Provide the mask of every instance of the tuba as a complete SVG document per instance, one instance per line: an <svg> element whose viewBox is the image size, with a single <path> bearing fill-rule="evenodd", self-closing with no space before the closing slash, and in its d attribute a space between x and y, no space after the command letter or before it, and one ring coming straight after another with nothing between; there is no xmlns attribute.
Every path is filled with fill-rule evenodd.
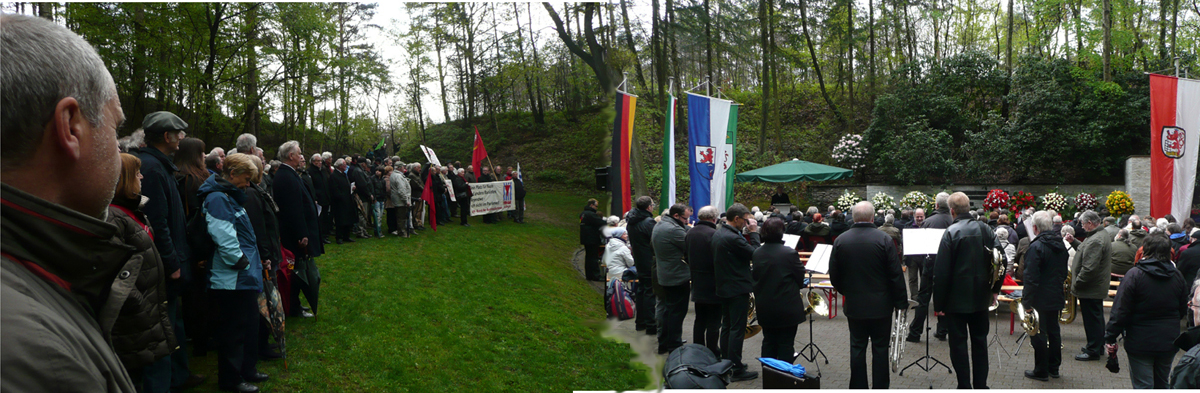
<svg viewBox="0 0 1200 393"><path fill-rule="evenodd" d="M894 316L891 333L891 341L889 349L889 361L891 366L892 372L897 372L900 360L903 354L907 327L908 310L917 305L917 301L909 299L907 308L901 309L897 309L893 311Z"/></svg>
<svg viewBox="0 0 1200 393"><path fill-rule="evenodd" d="M994 287L999 280L1002 283L1005 271L1004 260L1005 256L1001 248L997 247L991 248L992 260L990 265L989 280L989 287ZM996 310L999 306L998 299L994 298L992 304L988 307L988 312Z"/></svg>
<svg viewBox="0 0 1200 393"><path fill-rule="evenodd" d="M1060 324L1070 324L1075 320L1078 310L1077 305L1078 301L1072 293L1071 289L1072 273L1068 270L1066 279L1064 282L1063 287L1065 303L1065 307L1060 313L1058 320Z"/></svg>
<svg viewBox="0 0 1200 393"><path fill-rule="evenodd" d="M756 312L756 301L753 293L750 293L749 306L746 330L744 337L744 339L748 339L756 335L762 331L762 327L758 324Z"/></svg>
<svg viewBox="0 0 1200 393"><path fill-rule="evenodd" d="M828 304L823 297L819 293L815 293L810 290L804 298L805 302L804 307L806 314L812 314L814 313L820 316L828 316L830 312Z"/></svg>
<svg viewBox="0 0 1200 393"><path fill-rule="evenodd" d="M1015 299L1010 305L1010 311L1015 314L1017 318L1021 320L1021 326L1029 336L1036 336L1039 331L1039 317L1037 311L1034 309L1026 309L1023 304L1023 299Z"/></svg>

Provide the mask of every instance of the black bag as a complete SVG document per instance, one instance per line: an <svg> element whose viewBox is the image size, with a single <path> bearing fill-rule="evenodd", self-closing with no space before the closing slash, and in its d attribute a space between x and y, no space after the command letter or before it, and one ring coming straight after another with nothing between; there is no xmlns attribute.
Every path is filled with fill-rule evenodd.
<svg viewBox="0 0 1200 393"><path fill-rule="evenodd" d="M188 220L186 228L188 245L191 251L192 259L197 261L210 260L215 251L216 246L207 229L206 213L204 208L201 208Z"/></svg>
<svg viewBox="0 0 1200 393"><path fill-rule="evenodd" d="M706 346L695 344L686 344L671 352L668 356L664 370L665 387L671 389L725 389L729 381L733 367L732 360L719 360Z"/></svg>

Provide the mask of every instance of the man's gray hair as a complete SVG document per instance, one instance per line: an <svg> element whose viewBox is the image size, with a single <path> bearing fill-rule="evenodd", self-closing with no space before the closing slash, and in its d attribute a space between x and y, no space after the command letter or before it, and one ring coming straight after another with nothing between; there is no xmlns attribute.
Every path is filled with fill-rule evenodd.
<svg viewBox="0 0 1200 393"><path fill-rule="evenodd" d="M346 164L345 160L341 158L340 158L334 163L334 167L342 166Z"/></svg>
<svg viewBox="0 0 1200 393"><path fill-rule="evenodd" d="M318 160L322 160L323 162L323 158L321 154L320 153L316 153L311 156L310 160L314 162Z"/></svg>
<svg viewBox="0 0 1200 393"><path fill-rule="evenodd" d="M1062 223L1062 217L1056 214L1055 215L1053 210L1048 210L1047 213L1052 215L1052 223L1057 225Z"/></svg>
<svg viewBox="0 0 1200 393"><path fill-rule="evenodd" d="M455 172L456 175L461 175L465 174L465 169L461 168L457 168Z"/></svg>
<svg viewBox="0 0 1200 393"><path fill-rule="evenodd" d="M1102 222L1106 225L1114 225L1116 222L1116 218L1112 216L1108 216L1103 218Z"/></svg>
<svg viewBox="0 0 1200 393"><path fill-rule="evenodd" d="M809 206L807 209L805 214L810 217L819 212L818 208L814 206Z"/></svg>
<svg viewBox="0 0 1200 393"><path fill-rule="evenodd" d="M698 220L710 222L715 222L719 215L718 210L712 205L702 207L697 213Z"/></svg>
<svg viewBox="0 0 1200 393"><path fill-rule="evenodd" d="M1079 219L1081 223L1090 223L1096 225L1100 225L1101 219L1096 212L1091 210L1088 210L1080 214Z"/></svg>
<svg viewBox="0 0 1200 393"><path fill-rule="evenodd" d="M326 161L330 160L332 158L332 154L330 152L326 151L322 153L321 154L322 158Z"/></svg>
<svg viewBox="0 0 1200 393"><path fill-rule="evenodd" d="M875 208L871 202L867 201L859 201L852 209L852 217L854 222L869 222L873 221Z"/></svg>
<svg viewBox="0 0 1200 393"><path fill-rule="evenodd" d="M219 172L217 168L221 163L221 158L218 151L215 149L209 153L205 157L205 164L207 168L216 172Z"/></svg>
<svg viewBox="0 0 1200 393"><path fill-rule="evenodd" d="M0 57L4 63L0 70L0 132L0 163L5 169L18 167L27 161L36 150L43 136L46 124L50 121L59 102L69 96L76 100L85 119L93 126L105 124L104 106L117 95L113 78L95 49L79 35L47 19L3 13L0 17Z"/></svg>
<svg viewBox="0 0 1200 393"><path fill-rule="evenodd" d="M139 148L144 143L145 133L143 129L139 128L130 135L119 139L120 149L124 152L128 152L135 148Z"/></svg>
<svg viewBox="0 0 1200 393"><path fill-rule="evenodd" d="M940 210L941 209L948 209L948 200L951 195L945 192L941 192L935 195L935 208Z"/></svg>
<svg viewBox="0 0 1200 393"><path fill-rule="evenodd" d="M1032 214L1033 223L1039 232L1051 231L1053 224L1049 213L1045 211L1038 211Z"/></svg>
<svg viewBox="0 0 1200 393"><path fill-rule="evenodd" d="M997 228L995 231L995 236L1000 240L1006 243L1008 238L1009 233L1007 229L1005 228Z"/></svg>
<svg viewBox="0 0 1200 393"><path fill-rule="evenodd" d="M210 152L209 154L216 155L220 155L225 153L224 149L220 147L214 147Z"/></svg>
<svg viewBox="0 0 1200 393"><path fill-rule="evenodd" d="M887 224L894 224L895 219L893 214L886 214L884 218L884 223Z"/></svg>
<svg viewBox="0 0 1200 393"><path fill-rule="evenodd" d="M1074 227L1073 227L1069 225L1064 225L1060 230L1061 235L1065 236L1069 234L1070 235L1075 235Z"/></svg>
<svg viewBox="0 0 1200 393"><path fill-rule="evenodd" d="M278 157L281 161L286 162L290 161L289 156L290 158L291 154L300 152L299 142L295 140L289 140L281 145L278 152ZM250 134L242 134L245 136ZM240 137L239 142L240 144Z"/></svg>
<svg viewBox="0 0 1200 393"><path fill-rule="evenodd" d="M235 146L238 151L249 152L253 152L257 145L257 138L253 134L245 133L238 136L236 140Z"/></svg>

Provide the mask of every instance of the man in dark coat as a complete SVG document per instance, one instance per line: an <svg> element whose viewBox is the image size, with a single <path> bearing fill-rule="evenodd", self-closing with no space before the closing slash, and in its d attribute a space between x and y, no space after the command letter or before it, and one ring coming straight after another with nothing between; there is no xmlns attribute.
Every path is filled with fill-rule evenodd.
<svg viewBox="0 0 1200 393"><path fill-rule="evenodd" d="M747 365L742 362L742 349L749 308L749 296L753 289L753 281L750 268L754 252L761 244L757 223L747 208L741 204L735 204L727 210L726 221L715 233L712 240L712 250L715 275L716 293L722 302L721 310L722 320L720 335L722 358L730 360L734 363L732 381L743 381L757 378L758 373L747 370ZM743 235L744 228L749 239Z"/></svg>
<svg viewBox="0 0 1200 393"><path fill-rule="evenodd" d="M483 166L481 175L479 176L478 181L480 183L493 182L498 180L491 172L491 168L487 166ZM483 222L489 224L494 224L499 222L499 213L483 214ZM599 277L603 277L602 273ZM635 303L640 305L642 303Z"/></svg>
<svg viewBox="0 0 1200 393"><path fill-rule="evenodd" d="M170 156L179 149L179 143L186 135L187 123L171 112L161 111L148 114L143 121L147 146L137 153L142 163L140 171L142 175L142 195L150 198L143 209L153 230L155 247L161 256L167 279L168 313L177 338L183 340L187 335L182 322L179 297L187 282L191 279L190 262L192 257L187 241L185 212L174 175L178 170ZM174 351L171 356L170 368L151 367L146 374L147 379L153 379L161 373L169 373L173 387L180 387L202 379L198 376L192 376L189 370L189 357L186 351Z"/></svg>
<svg viewBox="0 0 1200 393"><path fill-rule="evenodd" d="M423 212L427 209L427 203L421 202L425 183L425 178L421 176L421 165L417 163L413 163L408 173L408 179L410 184L411 194L411 199L414 205L410 207L410 212L412 229L424 230L423 222L424 216ZM414 230L413 234L417 234Z"/></svg>
<svg viewBox="0 0 1200 393"><path fill-rule="evenodd" d="M917 296L918 306L915 311L907 339L911 342L918 342L925 329L925 321L928 315L930 302L933 292L933 270L935 262L935 255L928 255L923 258L923 263L918 261L920 273L919 291ZM950 213L948 203L949 194L942 192L935 197L935 213L920 223L920 228L946 229L954 222L953 217ZM943 315L937 315L937 322L934 337L943 341L947 339L948 329Z"/></svg>
<svg viewBox="0 0 1200 393"><path fill-rule="evenodd" d="M294 316L304 315L299 306L299 293L303 292L308 301L312 313L317 312L320 281L319 274L314 258L323 254L323 243L318 241L320 234L316 204L295 168L303 167L304 162L299 143L295 141L287 141L279 149L279 157L283 164L275 177L274 195L279 208L280 243L295 256L296 275L303 275L289 295L295 308L291 311Z"/></svg>
<svg viewBox="0 0 1200 393"><path fill-rule="evenodd" d="M651 198L647 196L641 196L635 201L636 207L627 216L627 229L631 248L639 281L636 303L637 305L635 327L639 332L644 330L647 334L656 335L658 331L655 319L657 299L652 289L653 282L657 280L654 276L656 275L654 256L654 251L651 238L653 229L656 223L650 210L653 203Z"/></svg>
<svg viewBox="0 0 1200 393"><path fill-rule="evenodd" d="M662 302L659 306L662 310L662 316L659 322L662 335L659 341L659 354L666 354L683 345L682 336L682 325L687 314L690 291L690 272L686 257L687 250L685 240L687 230L686 219L692 215L692 210L688 205L678 203L671 206L667 215L662 217L653 230L651 239L655 254L657 269L657 279L662 288Z"/></svg>
<svg viewBox="0 0 1200 393"><path fill-rule="evenodd" d="M584 247L585 253L584 266L585 274L585 278L590 281L604 281L600 264L601 252L601 248L603 237L601 230L605 225L605 221L597 212L598 201L594 199L589 199L583 211L580 215L580 244Z"/></svg>
<svg viewBox="0 0 1200 393"><path fill-rule="evenodd" d="M357 236L364 238L369 238L373 227L372 215L370 210L374 201L374 194L373 183L371 179L371 172L367 166L365 159L360 156L357 156L353 165L351 165L348 175L349 180L353 183L353 195L358 200L354 202L355 210L358 217L354 231Z"/></svg>
<svg viewBox="0 0 1200 393"><path fill-rule="evenodd" d="M718 344L721 320L720 307L720 299L716 296L715 277L711 244L712 238L716 231L717 211L713 206L704 206L698 213L698 221L686 234L685 243L692 284L692 299L694 303L695 315L693 330L693 343L705 346L718 356L721 352Z"/></svg>
<svg viewBox="0 0 1200 393"><path fill-rule="evenodd" d="M329 181L331 174L326 165L332 165L332 163L327 163L319 153L312 156L311 162L306 172L311 179L314 192L313 196L317 203L320 209L318 217L319 229L319 238L322 243L327 244L331 242L327 239L332 231L333 221L333 217L330 206Z"/></svg>
<svg viewBox="0 0 1200 393"><path fill-rule="evenodd" d="M335 169L330 178L329 182L330 202L336 226L335 238L338 245L344 242L355 242L349 236L357 220L357 213L350 185L349 175L347 174L348 166L343 159L338 159L335 164Z"/></svg>
<svg viewBox="0 0 1200 393"><path fill-rule="evenodd" d="M459 210L460 224L469 227L468 219L470 216L470 206L472 194L470 187L465 177L463 169L459 168L455 174L451 177L453 191L456 197Z"/></svg>
<svg viewBox="0 0 1200 393"><path fill-rule="evenodd" d="M890 382L888 351L891 322L894 309L906 310L908 305L899 253L891 236L877 229L872 222L874 207L870 202L864 201L855 205L852 210L854 225L835 241L830 259L829 272L831 283L846 299L844 310L849 324L851 351L851 366L850 389L888 389ZM872 348L872 382L869 387L867 381L866 351L869 340Z"/></svg>
<svg viewBox="0 0 1200 393"><path fill-rule="evenodd" d="M963 192L956 192L948 198L949 211L956 216L955 223L948 228L942 238L933 268L933 303L935 311L945 313L949 330L951 362L958 380L958 388L987 389L988 364L987 339L989 324L987 312L1003 281L998 279L993 285L990 270L992 255L989 249L997 246L994 232L985 223L972 219L968 211L970 204L969 198ZM968 338L972 352L968 358Z"/></svg>
<svg viewBox="0 0 1200 393"><path fill-rule="evenodd" d="M1065 305L1063 286L1067 274L1068 252L1065 245L1057 232L1051 231L1052 223L1048 212L1039 212L1028 218L1033 220L1034 240L1029 244L1024 261L1024 289L1021 301L1026 309L1035 309L1039 315L1039 333L1030 338L1034 348L1035 364L1034 369L1025 371L1024 375L1028 378L1046 381L1051 377L1058 378L1062 357L1060 327L1056 317Z"/></svg>
<svg viewBox="0 0 1200 393"><path fill-rule="evenodd" d="M524 223L523 219L524 217L525 205L526 189L520 174L519 172L514 172L512 178L514 190L514 204L515 208L514 215L514 222L519 223Z"/></svg>
<svg viewBox="0 0 1200 393"><path fill-rule="evenodd" d="M1182 274L1186 282L1191 283L1197 278L1197 272L1200 271L1200 231L1193 231L1190 238L1191 242L1189 246L1181 252L1176 263L1177 268Z"/></svg>

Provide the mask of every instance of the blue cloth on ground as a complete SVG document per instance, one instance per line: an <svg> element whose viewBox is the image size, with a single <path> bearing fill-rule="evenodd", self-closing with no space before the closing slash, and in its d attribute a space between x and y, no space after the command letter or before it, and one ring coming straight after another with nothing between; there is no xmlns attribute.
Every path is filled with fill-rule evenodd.
<svg viewBox="0 0 1200 393"><path fill-rule="evenodd" d="M780 360L772 358L760 358L758 360L764 365L780 371L788 372L797 377L801 378L805 377L806 370L804 366L797 364L793 364Z"/></svg>

